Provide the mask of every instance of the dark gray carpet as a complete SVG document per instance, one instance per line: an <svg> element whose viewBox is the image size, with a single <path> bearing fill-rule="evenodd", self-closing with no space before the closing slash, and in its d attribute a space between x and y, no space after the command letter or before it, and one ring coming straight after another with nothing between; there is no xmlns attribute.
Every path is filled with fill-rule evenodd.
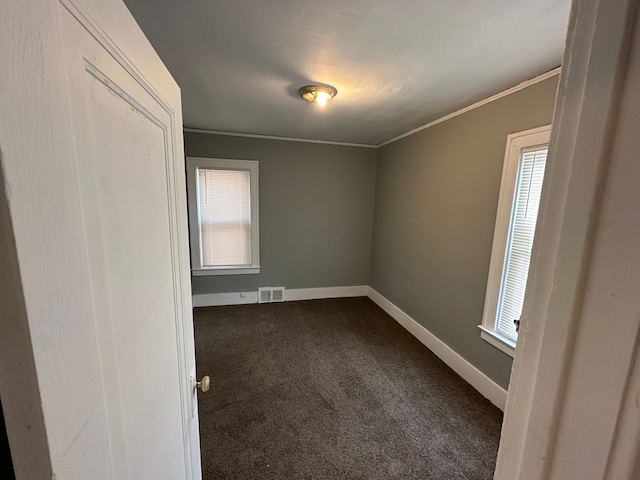
<svg viewBox="0 0 640 480"><path fill-rule="evenodd" d="M199 395L203 471L205 479L492 479L502 420L501 413L385 313L366 297L195 309L196 360L199 375L210 374L213 381L212 391Z"/></svg>

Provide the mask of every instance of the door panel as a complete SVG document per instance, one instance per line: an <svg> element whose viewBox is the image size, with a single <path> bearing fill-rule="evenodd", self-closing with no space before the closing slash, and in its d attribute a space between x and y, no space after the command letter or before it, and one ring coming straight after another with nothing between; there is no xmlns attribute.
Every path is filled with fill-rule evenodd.
<svg viewBox="0 0 640 480"><path fill-rule="evenodd" d="M164 127L92 75L85 73L87 119L75 131L91 142L79 157L79 184L85 212L87 238L97 239L88 244L90 276L100 281L93 290L95 306L97 342L102 369L106 411L111 423L122 423L122 428L116 427L119 435L111 434L113 442L122 443L126 457L127 470L128 478L158 478L163 474L170 478L179 478L184 472L171 470L184 464L184 458L177 458L168 466L162 459L184 452L180 415L180 395L181 381L177 362L176 301L173 283L170 220L167 197L167 153ZM143 466L139 458L148 459Z"/></svg>

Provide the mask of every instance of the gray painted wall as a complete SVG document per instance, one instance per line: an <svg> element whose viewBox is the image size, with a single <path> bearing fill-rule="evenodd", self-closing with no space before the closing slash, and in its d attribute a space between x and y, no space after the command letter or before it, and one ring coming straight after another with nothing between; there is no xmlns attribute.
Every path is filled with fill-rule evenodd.
<svg viewBox="0 0 640 480"><path fill-rule="evenodd" d="M288 288L301 288L368 285L369 275L376 161L376 149L193 133L185 132L185 151L187 156L195 156L259 161L260 231L260 256L262 269L260 274L193 277L193 294L252 291L262 286L284 286Z"/></svg>
<svg viewBox="0 0 640 480"><path fill-rule="evenodd" d="M378 152L370 285L499 384L506 388L509 381L512 359L481 339L477 325L481 323L507 134L551 123L558 77L554 77L381 148Z"/></svg>

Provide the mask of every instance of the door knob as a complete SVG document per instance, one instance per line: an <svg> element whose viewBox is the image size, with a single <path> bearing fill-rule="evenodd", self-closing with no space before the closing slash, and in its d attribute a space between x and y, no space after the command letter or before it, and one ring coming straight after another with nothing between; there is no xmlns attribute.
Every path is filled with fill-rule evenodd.
<svg viewBox="0 0 640 480"><path fill-rule="evenodd" d="M196 383L196 389L200 388L202 392L206 392L209 390L211 382L210 377L206 374L201 380Z"/></svg>

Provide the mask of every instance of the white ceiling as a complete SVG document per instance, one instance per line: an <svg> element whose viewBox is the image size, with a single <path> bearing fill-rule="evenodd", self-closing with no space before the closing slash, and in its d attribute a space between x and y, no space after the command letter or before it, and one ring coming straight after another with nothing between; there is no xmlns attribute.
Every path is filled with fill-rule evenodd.
<svg viewBox="0 0 640 480"><path fill-rule="evenodd" d="M254 134L377 145L417 127L559 66L561 61L570 5L568 0L140 0L124 1L181 87L185 127L237 133ZM338 88L338 94L324 109L301 100L297 94L299 88L310 83L328 83Z"/></svg>

